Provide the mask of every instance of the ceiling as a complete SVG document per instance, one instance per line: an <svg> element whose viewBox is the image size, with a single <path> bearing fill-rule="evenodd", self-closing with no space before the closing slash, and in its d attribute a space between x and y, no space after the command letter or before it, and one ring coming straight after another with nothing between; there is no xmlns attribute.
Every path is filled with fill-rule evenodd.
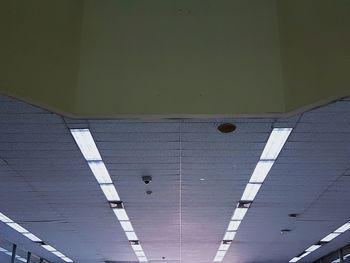
<svg viewBox="0 0 350 263"><path fill-rule="evenodd" d="M70 119L14 99L0 96L0 211L7 215L78 263L95 263L107 261L136 261L135 256L119 223L116 219L70 132L68 128L89 127L135 229L150 262L179 263L211 263L231 217L235 205L239 200L263 149L273 127L290 127L294 129L241 226L224 262L247 263L277 263L286 262L339 226L350 219L350 209L348 205L350 198L350 100L346 98L307 112L287 118L165 119ZM0 222L0 236L54 262L64 262L11 229ZM347 233L305 258L301 262L310 262L350 241L350 233ZM215 127L221 122L234 122L238 129L232 134L220 134ZM140 178L144 175L152 175L153 182L146 186ZM280 229L292 229L288 234L281 234ZM296 218L287 217L291 213L301 214ZM146 195L145 190L153 190L151 195Z"/></svg>

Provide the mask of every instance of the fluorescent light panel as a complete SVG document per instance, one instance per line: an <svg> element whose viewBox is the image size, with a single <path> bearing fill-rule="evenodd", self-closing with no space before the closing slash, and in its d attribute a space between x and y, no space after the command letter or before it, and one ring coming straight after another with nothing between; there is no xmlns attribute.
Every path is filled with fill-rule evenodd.
<svg viewBox="0 0 350 263"><path fill-rule="evenodd" d="M297 257L292 258L289 262L292 263L299 261L301 258Z"/></svg>
<svg viewBox="0 0 350 263"><path fill-rule="evenodd" d="M340 235L340 233L331 233L325 237L322 239L321 238L321 242L329 242L334 239Z"/></svg>
<svg viewBox="0 0 350 263"><path fill-rule="evenodd" d="M222 243L219 248L218 250L223 250L227 251L229 249L230 245L230 243L226 244Z"/></svg>
<svg viewBox="0 0 350 263"><path fill-rule="evenodd" d="M216 255L214 259L214 262L219 262L223 261L224 256L220 256Z"/></svg>
<svg viewBox="0 0 350 263"><path fill-rule="evenodd" d="M346 223L334 231L336 233L343 233L350 229L350 222L348 222Z"/></svg>
<svg viewBox="0 0 350 263"><path fill-rule="evenodd" d="M262 184L266 178L274 163L274 161L262 161L260 160L257 164L250 179L249 183L258 183Z"/></svg>
<svg viewBox="0 0 350 263"><path fill-rule="evenodd" d="M128 240L138 240L137 236L136 236L135 232L125 232L126 236L127 236Z"/></svg>
<svg viewBox="0 0 350 263"><path fill-rule="evenodd" d="M243 219L245 215L248 210L248 208L239 208L237 207L234 212L233 217L232 215L232 220L241 220Z"/></svg>
<svg viewBox="0 0 350 263"><path fill-rule="evenodd" d="M142 246L138 244L137 246L136 244L134 245L135 244L131 245L134 251L143 251L142 247L140 247Z"/></svg>
<svg viewBox="0 0 350 263"><path fill-rule="evenodd" d="M34 242L41 242L42 240L33 234L31 233L25 233L22 235L26 236L26 237Z"/></svg>
<svg viewBox="0 0 350 263"><path fill-rule="evenodd" d="M146 257L138 257L139 262L147 262L148 261Z"/></svg>
<svg viewBox="0 0 350 263"><path fill-rule="evenodd" d="M255 198L261 186L261 184L254 184L248 183L246 186L246 187L241 198L241 200L248 201L253 201Z"/></svg>
<svg viewBox="0 0 350 263"><path fill-rule="evenodd" d="M115 188L114 184L101 184L100 186L105 196L108 201L120 201L120 198Z"/></svg>
<svg viewBox="0 0 350 263"><path fill-rule="evenodd" d="M27 233L28 233L30 232L18 224L13 222L11 223L7 223L8 227L9 226L18 232L22 234Z"/></svg>
<svg viewBox="0 0 350 263"><path fill-rule="evenodd" d="M131 221L120 221L120 223L122 227L125 232L132 232L134 231L131 223L129 222Z"/></svg>
<svg viewBox="0 0 350 263"><path fill-rule="evenodd" d="M224 236L223 240L228 240L232 241L234 238L236 234L236 232L226 232Z"/></svg>
<svg viewBox="0 0 350 263"><path fill-rule="evenodd" d="M50 252L57 251L55 248L49 245L42 245L43 248Z"/></svg>
<svg viewBox="0 0 350 263"><path fill-rule="evenodd" d="M142 251L135 251L136 256L139 257L145 257L145 253Z"/></svg>
<svg viewBox="0 0 350 263"><path fill-rule="evenodd" d="M310 253L316 250L322 246L320 245L313 245L311 246L304 251L309 252L310 252Z"/></svg>
<svg viewBox="0 0 350 263"><path fill-rule="evenodd" d="M102 159L99 152L97 148L94 140L89 130L90 129L70 129L71 133L84 157L87 161L96 160L102 160Z"/></svg>
<svg viewBox="0 0 350 263"><path fill-rule="evenodd" d="M0 221L4 222L5 223L10 223L14 221L12 220L6 216L4 214L0 213Z"/></svg>
<svg viewBox="0 0 350 263"><path fill-rule="evenodd" d="M88 161L88 164L95 177L99 184L112 184L112 180L106 167L103 161Z"/></svg>
<svg viewBox="0 0 350 263"><path fill-rule="evenodd" d="M219 251L221 250L217 251L217 254L216 255L220 257L224 257L226 255L226 251Z"/></svg>
<svg viewBox="0 0 350 263"><path fill-rule="evenodd" d="M73 262L73 260L69 259L71 258L65 257L60 258L66 262Z"/></svg>
<svg viewBox="0 0 350 263"><path fill-rule="evenodd" d="M116 208L118 209L113 209L113 211L120 222L121 221L129 221L129 218L125 210L126 209L121 208L123 209L120 209Z"/></svg>
<svg viewBox="0 0 350 263"><path fill-rule="evenodd" d="M227 229L227 231L236 231L238 229L241 222L242 221L230 221L229 225Z"/></svg>
<svg viewBox="0 0 350 263"><path fill-rule="evenodd" d="M58 251L53 251L52 253L61 258L62 258L66 256L62 253Z"/></svg>
<svg viewBox="0 0 350 263"><path fill-rule="evenodd" d="M340 235L340 233L331 233L320 240L323 242L328 242L332 241L332 240Z"/></svg>
<svg viewBox="0 0 350 263"><path fill-rule="evenodd" d="M276 160L278 156L289 136L292 130L292 128L274 128L269 137L262 154L260 158L262 160Z"/></svg>
<svg viewBox="0 0 350 263"><path fill-rule="evenodd" d="M304 252L303 254L298 257L303 258L310 254L312 252Z"/></svg>

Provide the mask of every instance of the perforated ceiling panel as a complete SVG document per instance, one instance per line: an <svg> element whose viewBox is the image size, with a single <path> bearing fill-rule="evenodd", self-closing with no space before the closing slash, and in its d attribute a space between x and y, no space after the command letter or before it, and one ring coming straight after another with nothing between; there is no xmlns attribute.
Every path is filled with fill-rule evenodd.
<svg viewBox="0 0 350 263"><path fill-rule="evenodd" d="M224 262L246 263L251 262L286 262L350 218L350 208L346 205L350 198L350 194L347 190L350 186L350 101L345 99L299 115L284 119L248 118L221 119L93 120L82 120L68 119L13 99L1 96L0 101L0 211L12 218L45 241L51 244L78 263L94 263L107 261L124 262L137 260L123 232L70 133L68 128L81 127L90 129L150 262L207 263L212 262L235 205L241 196L273 127L292 127L293 131L241 226ZM53 255L1 223L0 232L4 237L54 262L63 262ZM301 261L309 262L339 246L350 241L350 236L346 234ZM221 122L234 122L238 129L232 134L220 134L215 127ZM146 186L140 178L145 175L153 176L153 182ZM280 229L292 229L289 233L281 235ZM287 216L291 213L300 214L296 219Z"/></svg>

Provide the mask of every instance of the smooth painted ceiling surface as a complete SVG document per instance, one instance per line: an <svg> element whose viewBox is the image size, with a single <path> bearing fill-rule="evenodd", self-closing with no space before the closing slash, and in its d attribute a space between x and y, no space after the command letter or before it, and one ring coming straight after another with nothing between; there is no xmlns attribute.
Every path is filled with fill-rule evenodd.
<svg viewBox="0 0 350 263"><path fill-rule="evenodd" d="M136 261L135 256L119 223L115 217L88 166L69 132L69 128L84 127L90 129L150 262L179 263L207 263L212 262L235 206L242 194L273 127L290 127L294 129L241 226L224 262L246 263L251 262L286 262L350 219L350 209L348 205L350 181L350 100L344 99L314 110L286 119L246 118L224 119L142 119L89 120L68 119L10 98L2 96L0 100L0 211L7 215L78 263L94 263L108 261ZM54 262L63 262L56 257L1 223L0 232L2 236ZM340 246L350 242L350 234L345 234L300 262L310 262ZM221 122L234 122L238 128L233 134L221 134L215 128ZM154 181L146 186L140 178L144 175L151 175ZM291 228L291 233L281 235L280 229ZM291 212L300 214L296 219L288 217ZM147 189L154 192L150 195L146 194Z"/></svg>

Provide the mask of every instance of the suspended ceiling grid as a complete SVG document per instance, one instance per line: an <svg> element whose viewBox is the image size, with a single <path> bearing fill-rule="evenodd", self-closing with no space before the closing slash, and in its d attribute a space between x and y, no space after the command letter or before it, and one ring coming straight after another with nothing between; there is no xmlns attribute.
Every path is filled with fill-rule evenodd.
<svg viewBox="0 0 350 263"><path fill-rule="evenodd" d="M287 119L246 118L226 119L80 120L68 119L7 97L0 97L0 210L77 262L102 262L107 260L132 261L136 259L120 226L69 132L69 127L89 127L119 193L150 262L208 263L212 261L232 213L234 205L240 198L265 144L272 127L294 127L294 130L242 224L234 242L223 262L286 262L350 218L350 210L346 205L350 195L347 190L350 185L350 116L350 101L345 99ZM0 233L8 239L21 245L54 262L62 261L1 223ZM345 234L333 242L307 257L302 262L309 262L339 246L349 242L350 234ZM216 129L216 125L224 121L232 121L238 126L234 134L221 134ZM153 182L147 186L140 180L143 175L153 175ZM280 229L291 228L291 233L280 235ZM288 217L288 213L300 213L296 219ZM146 195L145 190L153 190L152 195Z"/></svg>

